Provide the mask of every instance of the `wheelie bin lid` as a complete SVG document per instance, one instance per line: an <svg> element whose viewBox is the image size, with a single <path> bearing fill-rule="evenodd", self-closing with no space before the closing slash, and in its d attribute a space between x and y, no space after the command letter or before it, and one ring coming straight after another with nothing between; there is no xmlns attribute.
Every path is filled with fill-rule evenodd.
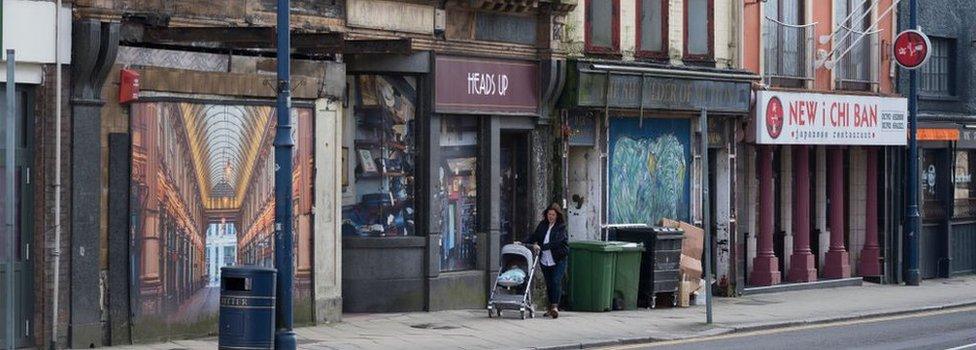
<svg viewBox="0 0 976 350"><path fill-rule="evenodd" d="M610 241L606 243L611 243L619 246L621 251L645 251L643 244L634 242L616 241Z"/></svg>
<svg viewBox="0 0 976 350"><path fill-rule="evenodd" d="M611 252L622 251L623 249L620 245L613 242L600 241L592 240L588 240L584 241L578 241L569 243L571 249L578 250L582 250L598 252Z"/></svg>

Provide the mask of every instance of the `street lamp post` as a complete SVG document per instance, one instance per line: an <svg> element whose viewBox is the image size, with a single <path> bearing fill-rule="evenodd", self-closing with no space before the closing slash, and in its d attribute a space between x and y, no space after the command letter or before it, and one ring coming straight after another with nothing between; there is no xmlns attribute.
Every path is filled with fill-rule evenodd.
<svg viewBox="0 0 976 350"><path fill-rule="evenodd" d="M908 146L909 150L907 176L908 201L906 211L905 248L905 272L904 277L907 285L920 285L920 280L918 256L919 246L919 219L920 215L918 203L918 157L917 126L918 122L917 111L917 89L916 70L912 68L909 72L909 91L908 102L909 124L909 135ZM909 29L917 29L917 0L909 0Z"/></svg>
<svg viewBox="0 0 976 350"><path fill-rule="evenodd" d="M294 144L290 114L291 105L290 90L290 0L277 0L277 58L277 102L276 106L277 120L276 134L274 139L275 157L275 191L274 255L277 272L276 284L275 331L275 349L296 349L296 338L292 329L293 319L293 260L294 262L292 203L292 184L293 152Z"/></svg>

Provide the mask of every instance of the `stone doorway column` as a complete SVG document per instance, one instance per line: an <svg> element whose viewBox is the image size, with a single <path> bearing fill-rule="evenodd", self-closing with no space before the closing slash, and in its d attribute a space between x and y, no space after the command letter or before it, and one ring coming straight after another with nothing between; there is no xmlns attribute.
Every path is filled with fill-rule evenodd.
<svg viewBox="0 0 976 350"><path fill-rule="evenodd" d="M754 269L750 277L750 284L754 285L765 286L779 284L781 280L778 264L778 260L774 252L773 232L774 228L774 194L775 190L772 171L773 153L772 146L759 146L760 153L759 160L760 226L757 241L758 251L753 263Z"/></svg>
<svg viewBox="0 0 976 350"><path fill-rule="evenodd" d="M878 242L878 215L877 211L878 207L877 172L877 148L873 147L865 147L866 155L866 195L865 199L866 203L865 224L865 243L861 253L860 266L860 276L878 276L881 274L880 267L880 250Z"/></svg>
<svg viewBox="0 0 976 350"><path fill-rule="evenodd" d="M828 180L830 184L829 212L830 238L830 247L826 255L826 260L824 271L824 278L850 278L849 254L846 250L844 241L845 233L845 226L844 217L845 213L844 202L844 149L840 147L829 148L828 171Z"/></svg>
<svg viewBox="0 0 976 350"><path fill-rule="evenodd" d="M794 282L809 282L817 280L817 270L815 264L815 259L810 248L810 210L811 200L810 196L809 147L803 145L794 147L793 153L795 184L795 198L793 219L795 223L793 252L787 281Z"/></svg>

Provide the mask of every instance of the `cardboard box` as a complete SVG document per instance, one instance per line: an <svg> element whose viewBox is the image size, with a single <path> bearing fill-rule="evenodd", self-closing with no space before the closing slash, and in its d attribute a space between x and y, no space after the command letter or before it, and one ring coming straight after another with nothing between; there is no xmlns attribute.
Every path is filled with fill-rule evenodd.
<svg viewBox="0 0 976 350"><path fill-rule="evenodd" d="M682 243L682 254L690 257L696 260L701 260L702 258L704 245L704 230L688 223L667 219L662 219L661 225L680 229L684 231L684 239Z"/></svg>
<svg viewBox="0 0 976 350"><path fill-rule="evenodd" d="M690 298L692 291L692 282L685 279L679 284L678 297L678 303L677 303L679 307L690 307Z"/></svg>
<svg viewBox="0 0 976 350"><path fill-rule="evenodd" d="M701 260L694 259L686 255L682 254L680 260L679 271L688 281L692 282L692 286L698 286L700 283L702 275L702 268L703 268Z"/></svg>

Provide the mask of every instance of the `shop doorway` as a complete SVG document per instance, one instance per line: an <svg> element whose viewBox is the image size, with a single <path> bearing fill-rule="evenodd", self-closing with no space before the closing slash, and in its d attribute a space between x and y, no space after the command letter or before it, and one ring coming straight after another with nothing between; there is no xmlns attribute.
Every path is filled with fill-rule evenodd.
<svg viewBox="0 0 976 350"><path fill-rule="evenodd" d="M536 213L532 212L530 202L532 197L529 188L530 148L528 132L501 132L500 137L500 204L500 217L501 243L505 244L526 239L532 232Z"/></svg>
<svg viewBox="0 0 976 350"><path fill-rule="evenodd" d="M33 105L32 92L27 89L17 88L15 95L15 124L14 169L14 188L7 188L6 147L6 132L8 126L4 115L0 124L0 151L0 208L0 248L0 275L0 312L0 345L7 346L6 332L7 328L7 314L11 307L14 313L14 347L31 347L31 323L34 296L32 285L32 255L30 254L31 232L33 225L32 207L33 189L29 179L31 161L33 154ZM6 220L7 205L13 205L15 216L11 231ZM6 279L12 269L14 276L14 291L7 291ZM11 267L11 257L7 249L7 242L12 238L14 243L13 262ZM0 97L0 111L6 111L6 100ZM14 199L12 204L7 201L8 191L12 191ZM5 89L0 87L0 96L5 96Z"/></svg>
<svg viewBox="0 0 976 350"><path fill-rule="evenodd" d="M926 279L947 276L947 271L944 249L947 245L948 220L951 216L949 209L953 187L949 169L948 148L922 148L922 162L920 172L920 179L922 192L921 201L921 226L919 238L919 266L921 278Z"/></svg>

